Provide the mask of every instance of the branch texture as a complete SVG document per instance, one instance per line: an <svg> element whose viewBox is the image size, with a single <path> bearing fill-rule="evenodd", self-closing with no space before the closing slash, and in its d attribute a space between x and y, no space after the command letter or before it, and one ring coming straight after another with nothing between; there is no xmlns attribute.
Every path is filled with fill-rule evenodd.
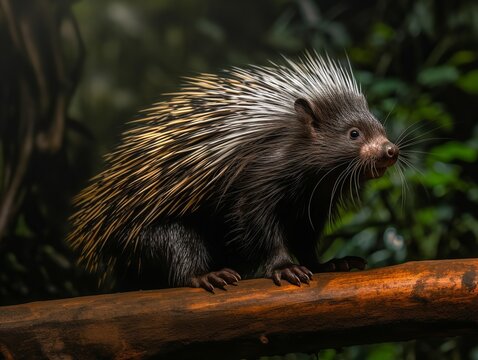
<svg viewBox="0 0 478 360"><path fill-rule="evenodd" d="M94 296L32 303L0 308L0 353L6 358L55 358L60 357L80 359L113 358L123 359L146 358L252 358L266 354L270 355L296 351L311 352L322 348L385 341L396 341L424 337L478 334L478 259L411 262L396 266L351 273L316 274L310 285L299 287L287 284L277 287L270 280L261 279L241 281L238 286L211 294L199 289L181 288Z"/></svg>

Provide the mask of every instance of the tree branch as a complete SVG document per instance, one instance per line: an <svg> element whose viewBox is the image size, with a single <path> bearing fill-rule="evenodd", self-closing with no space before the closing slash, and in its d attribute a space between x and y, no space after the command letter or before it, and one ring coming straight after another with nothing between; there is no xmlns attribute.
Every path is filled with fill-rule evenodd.
<svg viewBox="0 0 478 360"><path fill-rule="evenodd" d="M309 286L298 287L285 284L279 288L266 279L241 281L238 286L211 294L199 289L181 288L94 296L32 303L0 308L0 352L7 358L51 358L69 355L75 359L98 358L146 358L152 356L163 358L251 358L266 354L277 354L296 351L313 352L320 348L386 341L395 341L434 336L453 336L463 334L478 334L478 259L463 260L423 261L360 272L317 274Z"/></svg>

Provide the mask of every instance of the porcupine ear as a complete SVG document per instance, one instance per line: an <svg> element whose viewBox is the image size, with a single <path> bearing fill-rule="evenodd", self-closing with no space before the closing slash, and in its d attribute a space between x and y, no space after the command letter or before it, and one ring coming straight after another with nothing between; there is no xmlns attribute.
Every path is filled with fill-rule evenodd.
<svg viewBox="0 0 478 360"><path fill-rule="evenodd" d="M314 128L317 128L319 124L319 119L312 109L311 105L310 104L306 99L302 98L298 98L294 103L294 107L300 120L304 122L305 124Z"/></svg>

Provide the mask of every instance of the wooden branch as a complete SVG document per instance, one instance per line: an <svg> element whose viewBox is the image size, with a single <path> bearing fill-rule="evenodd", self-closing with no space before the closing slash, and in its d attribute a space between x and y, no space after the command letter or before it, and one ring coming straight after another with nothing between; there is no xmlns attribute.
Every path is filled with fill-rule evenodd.
<svg viewBox="0 0 478 360"><path fill-rule="evenodd" d="M463 334L478 334L478 259L463 260L423 261L360 272L317 274L309 286L298 287L285 284L279 288L267 279L241 281L238 286L211 294L203 290L181 288L84 297L61 300L39 302L0 308L0 353L6 358L55 358L64 357L79 359L112 358L124 359L145 358L155 355L159 358L253 358L263 354L277 354L296 351L313 352L320 348L386 341L395 341L434 336L451 336Z"/></svg>

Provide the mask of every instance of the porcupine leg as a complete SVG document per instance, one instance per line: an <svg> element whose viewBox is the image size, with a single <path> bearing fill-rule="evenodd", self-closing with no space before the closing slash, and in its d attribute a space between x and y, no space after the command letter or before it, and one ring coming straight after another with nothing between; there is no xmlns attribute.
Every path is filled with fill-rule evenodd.
<svg viewBox="0 0 478 360"><path fill-rule="evenodd" d="M299 286L303 283L309 283L312 277L312 272L304 266L294 264L284 241L284 236L279 225L272 215L269 214L270 217L254 217L247 219L247 215L238 220L240 225L243 230L239 236L242 240L246 239L250 246L237 251L245 251L244 257L253 263L261 262L264 270L264 276L273 280L276 285L281 286L281 280L285 280L292 284Z"/></svg>
<svg viewBox="0 0 478 360"><path fill-rule="evenodd" d="M199 287L203 288L208 291L213 292L215 287L222 288L220 289L226 290L225 286L229 284L235 285L241 278L239 274L235 271L228 268L224 268L218 271L214 271L201 275L192 277L191 282L188 286L199 288Z"/></svg>
<svg viewBox="0 0 478 360"><path fill-rule="evenodd" d="M300 286L302 282L308 284L312 278L313 273L306 267L301 265L291 263L289 264L283 265L275 268L272 272L270 276L274 282L277 286L281 286L281 278L295 285Z"/></svg>
<svg viewBox="0 0 478 360"><path fill-rule="evenodd" d="M342 258L335 258L323 263L319 263L316 253L316 241L303 241L300 247L298 246L294 249L294 253L297 257L300 263L304 265L309 269L315 272L346 272L354 269L361 270L365 269L367 262L365 259L355 256L346 256Z"/></svg>
<svg viewBox="0 0 478 360"><path fill-rule="evenodd" d="M303 265L313 272L346 272L354 269L361 270L365 269L367 262L365 259L355 256L346 256L342 258L332 259L324 263L320 263L317 251L317 247L319 240L319 236L324 226L324 222L315 225L319 230L317 231L312 229L307 225L302 224L299 226L295 223L289 231L289 238L294 238L289 244L293 253L297 258L300 264Z"/></svg>
<svg viewBox="0 0 478 360"><path fill-rule="evenodd" d="M299 286L303 283L308 283L312 277L312 272L305 267L294 263L290 255L289 250L286 245L284 231L273 208L264 208L263 202L258 200L262 197L253 191L248 191L243 193L242 197L236 200L229 222L235 230L235 236L229 243L234 247L234 251L243 259L246 264L257 264L264 272L264 277L272 279L276 285L281 286L281 280L285 280L292 284ZM255 188L255 186L247 184L245 188ZM255 269L251 267L247 272L254 272ZM272 190L264 192L268 193L274 192L274 188Z"/></svg>
<svg viewBox="0 0 478 360"><path fill-rule="evenodd" d="M307 267L296 264L294 264L283 242L276 238L274 246L270 252L265 265L265 276L271 278L277 286L281 286L281 279L285 280L300 287L301 283L308 283L312 278L312 272Z"/></svg>
<svg viewBox="0 0 478 360"><path fill-rule="evenodd" d="M317 272L345 272L349 271L353 269L364 270L367 264L366 260L360 257L354 256L346 256L342 258L335 258L328 261L324 263L318 265Z"/></svg>
<svg viewBox="0 0 478 360"><path fill-rule="evenodd" d="M233 270L227 268L217 271L211 271L214 265L211 255L206 242L195 228L183 222L173 222L165 224L159 224L142 233L143 241L148 241L151 245L149 248L151 252L150 256L153 261L161 262L169 265L165 272L168 272L168 281L171 286L181 286L200 287L212 292L216 286L223 289L226 285L235 283L241 279L240 275Z"/></svg>

